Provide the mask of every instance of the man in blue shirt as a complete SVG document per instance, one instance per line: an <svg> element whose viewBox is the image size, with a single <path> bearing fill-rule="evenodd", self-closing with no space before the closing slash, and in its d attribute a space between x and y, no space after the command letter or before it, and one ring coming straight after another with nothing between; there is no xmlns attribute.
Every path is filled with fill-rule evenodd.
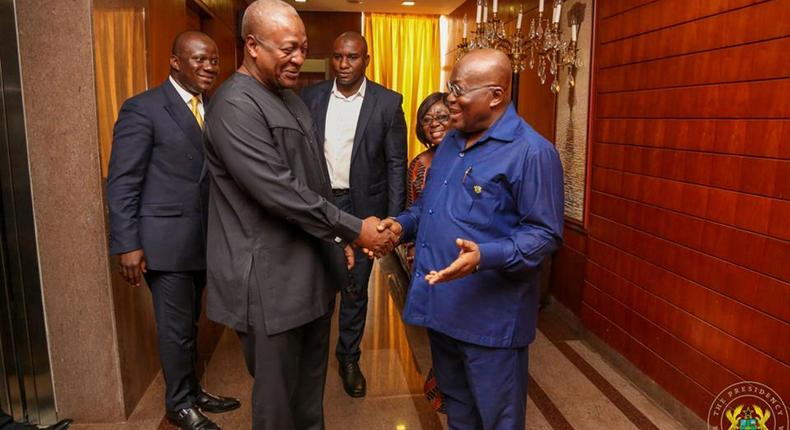
<svg viewBox="0 0 790 430"><path fill-rule="evenodd" d="M450 429L524 430L528 373L528 346L535 336L539 298L540 262L560 246L563 225L563 181L561 164L555 148L520 118L509 100L511 72L508 57L498 50L473 50L456 63L448 84L452 131L447 134L436 153L422 197L399 216L382 221L380 229L388 228L405 241L415 241L416 249L413 278L403 317L407 323L425 326L428 330L437 382L445 400Z"/></svg>

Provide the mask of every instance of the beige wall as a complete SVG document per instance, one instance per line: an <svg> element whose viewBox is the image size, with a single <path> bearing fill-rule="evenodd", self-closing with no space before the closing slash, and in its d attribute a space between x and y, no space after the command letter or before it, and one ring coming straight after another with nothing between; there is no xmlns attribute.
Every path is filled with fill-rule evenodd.
<svg viewBox="0 0 790 430"><path fill-rule="evenodd" d="M37 232L41 276L56 401L59 416L69 416L84 422L120 421L125 417L109 269L97 138L91 27L91 0L77 0L63 2L32 0L16 2L19 37L19 47L35 221Z"/></svg>

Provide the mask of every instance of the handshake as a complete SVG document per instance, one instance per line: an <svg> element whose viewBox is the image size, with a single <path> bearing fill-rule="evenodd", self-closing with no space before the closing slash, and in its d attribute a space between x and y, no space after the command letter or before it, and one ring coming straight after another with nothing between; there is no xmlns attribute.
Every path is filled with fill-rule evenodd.
<svg viewBox="0 0 790 430"><path fill-rule="evenodd" d="M363 220L362 228L359 237L354 241L353 245L362 249L365 254L370 258L379 258L391 252L400 242L402 227L396 220L389 218L382 220L376 217L369 217Z"/></svg>

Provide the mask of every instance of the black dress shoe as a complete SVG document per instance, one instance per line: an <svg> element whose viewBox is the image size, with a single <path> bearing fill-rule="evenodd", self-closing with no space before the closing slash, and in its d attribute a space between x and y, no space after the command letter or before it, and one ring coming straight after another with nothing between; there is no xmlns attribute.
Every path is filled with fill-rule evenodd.
<svg viewBox="0 0 790 430"><path fill-rule="evenodd" d="M193 406L193 407L182 409L179 411L168 411L166 414L168 420L174 425L183 430L221 430L220 427L203 415L197 407Z"/></svg>
<svg viewBox="0 0 790 430"><path fill-rule="evenodd" d="M358 362L349 362L347 363L340 363L339 368L339 374L342 380L344 389L349 396L357 398L366 396L366 380L359 367Z"/></svg>
<svg viewBox="0 0 790 430"><path fill-rule="evenodd" d="M241 405L239 400L234 398L218 396L207 392L202 388L196 399L195 406L199 407L202 411L212 413L221 413L237 409Z"/></svg>

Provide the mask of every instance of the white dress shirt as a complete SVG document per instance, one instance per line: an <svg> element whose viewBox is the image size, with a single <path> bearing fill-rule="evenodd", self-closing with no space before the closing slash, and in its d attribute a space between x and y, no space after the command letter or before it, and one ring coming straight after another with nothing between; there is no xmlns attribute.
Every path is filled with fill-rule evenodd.
<svg viewBox="0 0 790 430"><path fill-rule="evenodd" d="M171 76L168 77L170 81L180 96L184 101L191 112L192 110L190 101L195 96L185 89ZM199 102L198 105L198 110L201 116L201 117L205 119L205 113L202 99L202 95L198 95Z"/></svg>
<svg viewBox="0 0 790 430"><path fill-rule="evenodd" d="M350 185L350 177L351 157L357 124L366 89L366 79L364 78L358 91L349 97L345 97L338 89L335 81L330 95L325 124L324 149L328 169L333 189L348 189Z"/></svg>

